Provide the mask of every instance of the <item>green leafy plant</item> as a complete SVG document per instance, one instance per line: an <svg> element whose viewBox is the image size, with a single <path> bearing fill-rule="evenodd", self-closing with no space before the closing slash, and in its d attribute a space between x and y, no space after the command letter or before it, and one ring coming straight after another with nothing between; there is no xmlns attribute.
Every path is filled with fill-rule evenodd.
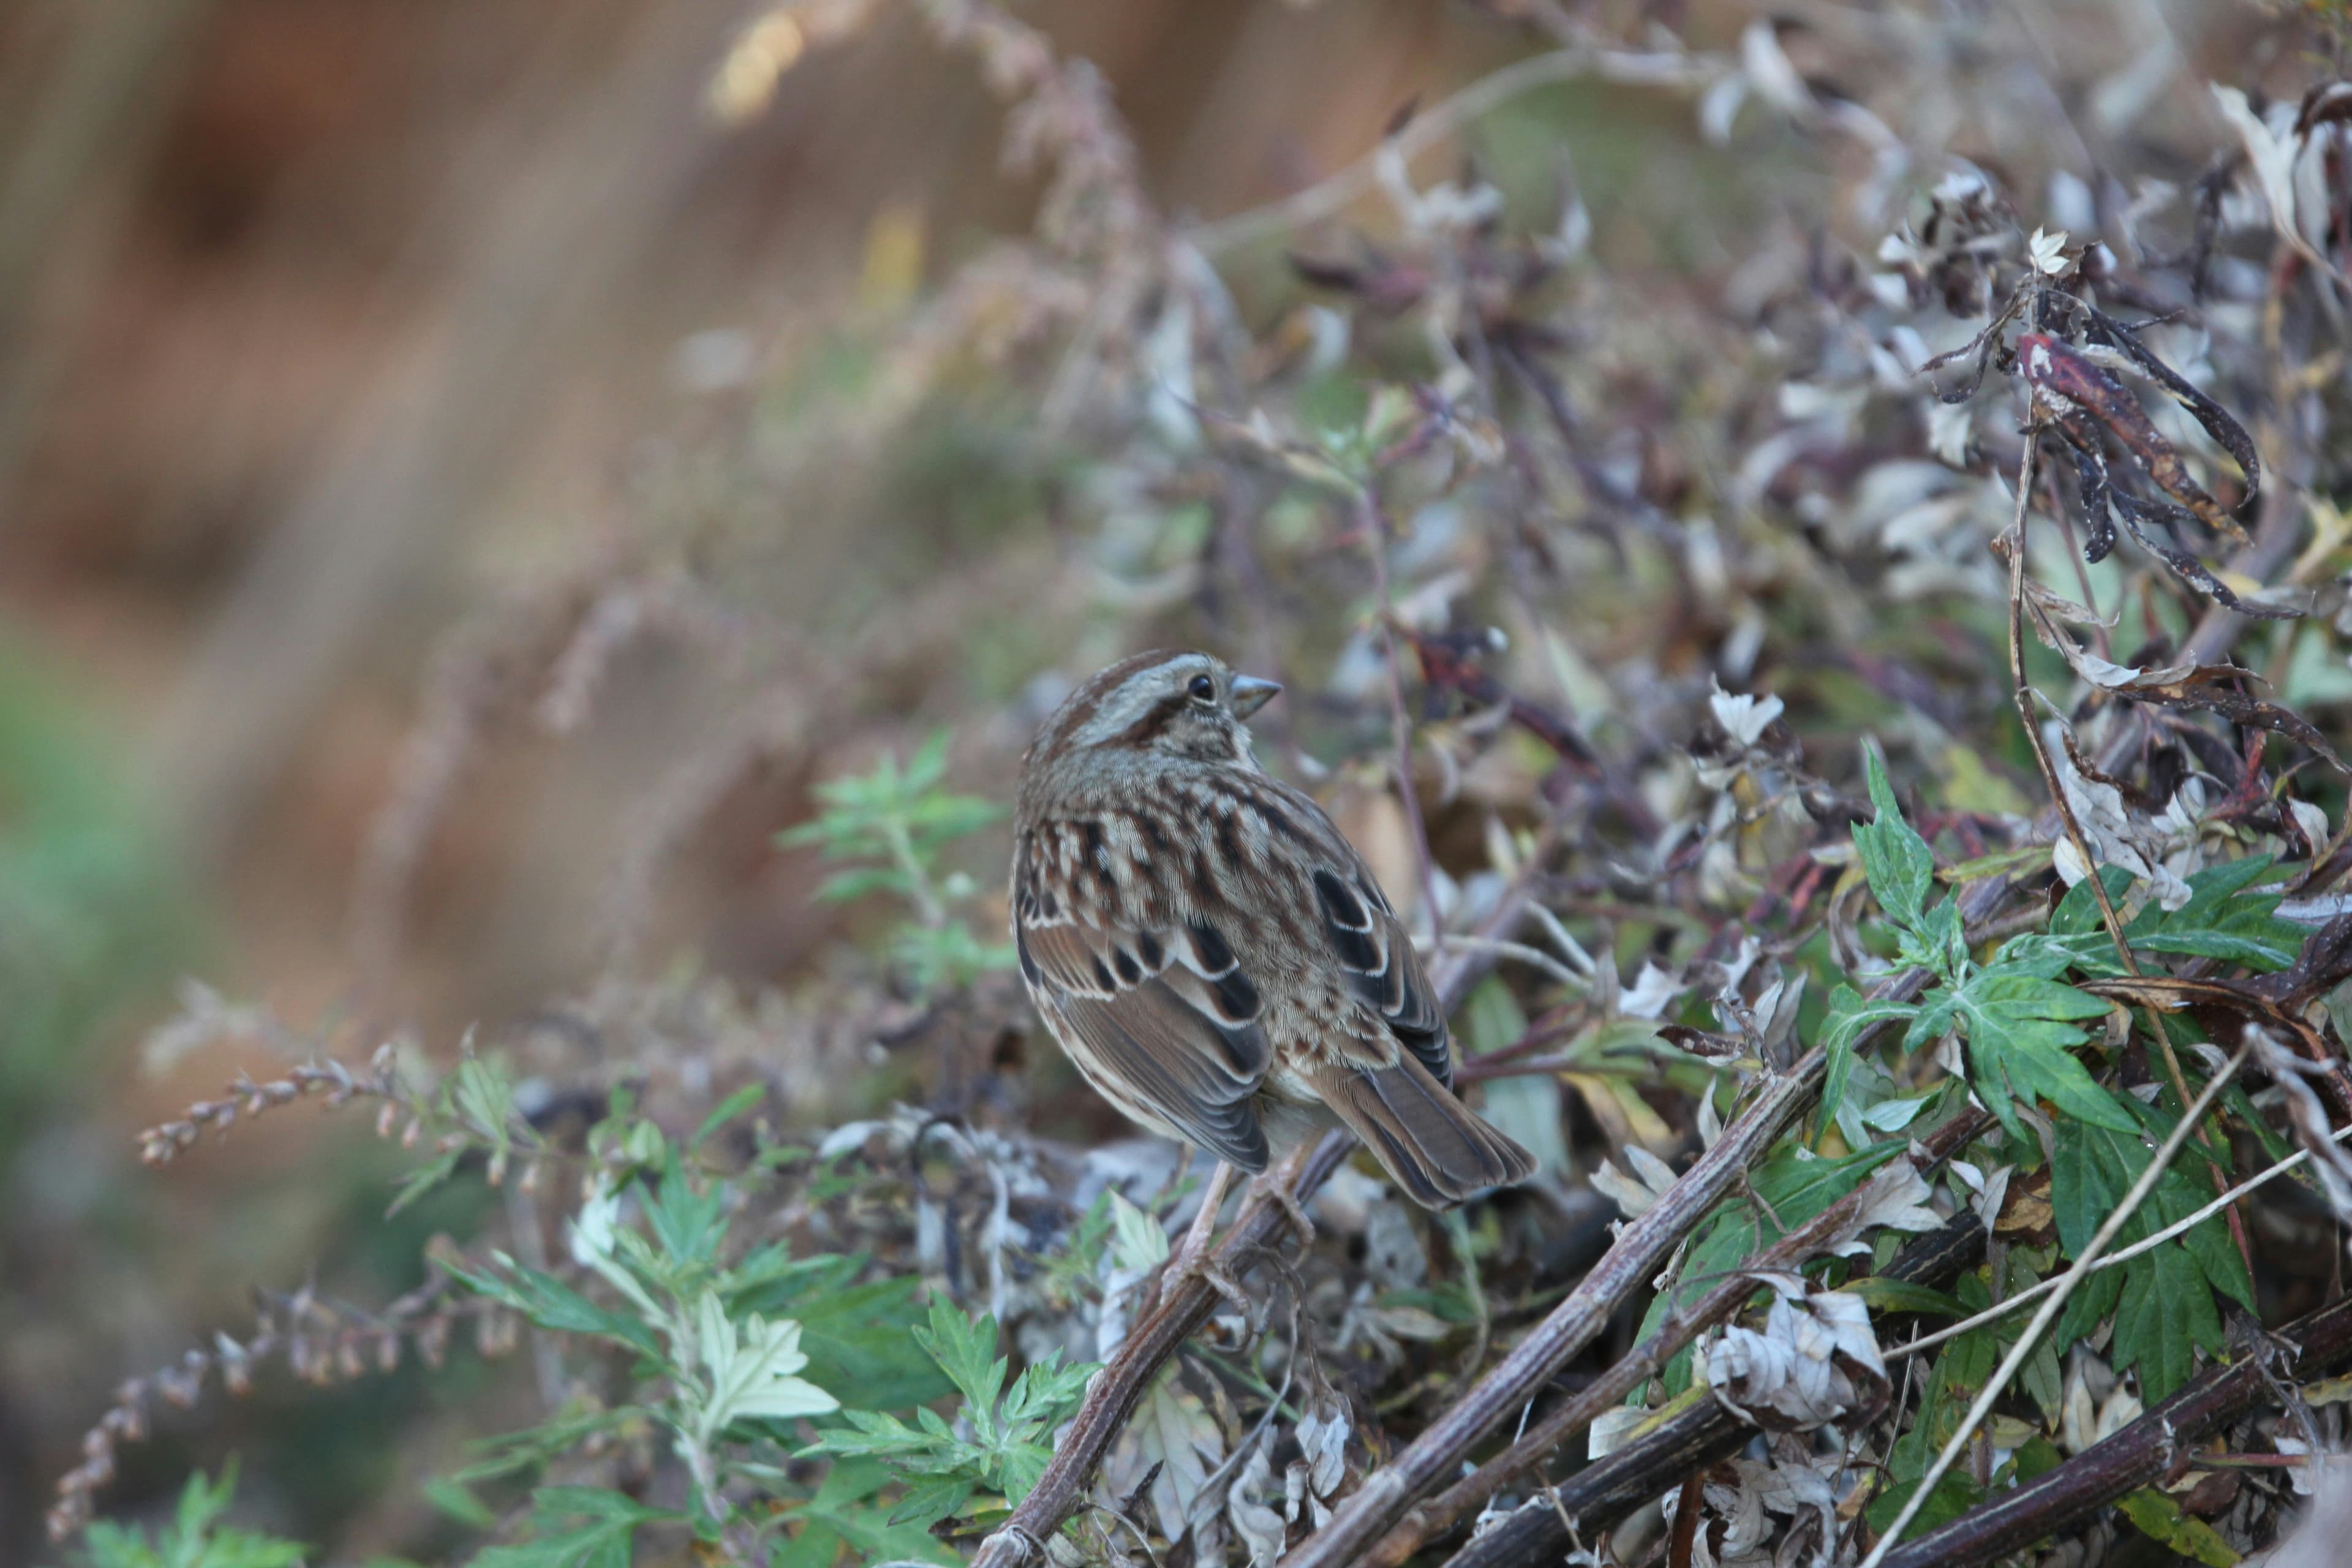
<svg viewBox="0 0 2352 1568"><path fill-rule="evenodd" d="M1918 1004L1867 1000L1850 985L1834 992L1825 1039L1830 1054L1822 1106L1822 1124L1833 1122L1853 1068L1854 1043L1865 1027L1882 1021L1907 1021L1902 1047L1907 1053L1934 1044L1957 1026L1967 1039L1970 1079L1984 1103L2013 1135L2020 1130L2012 1101L2046 1098L2071 1116L2127 1132L2137 1124L2069 1053L2087 1038L2078 1022L2105 1015L2110 1005L2053 978L2064 963L2041 949L2005 950L1990 964L1979 966L1969 957L1956 897L1928 905L1934 877L1933 851L1904 817L1874 751L1865 763L1875 819L1854 829L1855 847L1873 892L1898 936L1900 962L1928 969L1939 981Z"/></svg>
<svg viewBox="0 0 2352 1568"><path fill-rule="evenodd" d="M852 863L830 875L818 890L820 899L838 901L885 892L906 901L916 918L891 933L890 952L918 989L927 992L964 984L984 973L1012 966L1012 947L982 941L956 911L974 898L978 886L966 872L941 869L948 847L984 828L1002 815L1001 808L987 800L944 790L949 734L942 730L920 746L902 769L895 753L885 753L871 772L833 779L815 787L824 809L817 818L778 836L787 847L816 846L827 859Z"/></svg>
<svg viewBox="0 0 2352 1568"><path fill-rule="evenodd" d="M1874 1023L1904 1022L1900 1050L1916 1052L1957 1029L1965 1042L1969 1081L2008 1133L2006 1157L2038 1167L2040 1142L2021 1133L2018 1106L2047 1102L2053 1155L2049 1173L2060 1254L2075 1258L2149 1163L2149 1142L2168 1134L2180 1108L2167 1087L2156 1104L2104 1088L2074 1052L2090 1042L2082 1024L2106 1016L2116 1005L2070 982L2126 974L2088 879L2073 887L2053 912L2046 931L2009 938L1983 963L1972 961L1960 931L1955 897L1932 904L1933 850L1905 820L1875 754L1866 763L1876 819L1853 830L1864 874L1897 940L1901 961L1928 968L1938 980L1917 1004L1867 1000L1850 985L1836 991L1823 1037L1830 1052L1821 1123L1867 1135L1869 1115L1839 1117L1858 1066L1853 1045ZM2214 1291L2252 1308L2252 1279L2219 1215L2086 1280L2053 1329L2052 1342L2062 1346L2110 1322L2109 1361L2138 1373L2143 1397L2152 1401L2174 1391L2193 1373L2196 1350L2217 1353L2225 1343ZM2169 911L2150 899L2123 923L2124 939L2137 952L2195 957L2274 970L2293 962L2303 934L2275 914L2279 895L2257 888L2271 861L2252 857L2193 873L2187 900ZM1993 1326L1961 1337L1938 1358L1920 1420L1890 1456L1895 1479L1916 1479L1942 1438L1924 1439L1942 1412L1954 1417L2001 1353ZM2211 1157L2192 1142L2116 1237L2118 1248L2184 1221L2211 1195L2200 1163ZM2111 905L2127 909L2135 882L2127 872L2108 866L2098 872ZM1947 1476L1928 1513L1965 1506L1964 1482ZM2054 1362L2042 1374L2054 1398ZM2032 1254L2020 1248L2018 1263L2032 1268Z"/></svg>
<svg viewBox="0 0 2352 1568"><path fill-rule="evenodd" d="M301 1568L306 1553L299 1544L218 1523L231 1503L236 1485L236 1468L232 1463L214 1483L200 1473L191 1476L183 1490L173 1520L152 1539L144 1530L103 1521L91 1525L82 1560L87 1568Z"/></svg>
<svg viewBox="0 0 2352 1568"><path fill-rule="evenodd" d="M793 1272L794 1263L782 1244L770 1244L730 1266L721 1262L725 1199L716 1186L698 1192L674 1149L667 1149L658 1182L603 1188L590 1196L572 1223L571 1248L574 1261L605 1283L618 1298L619 1310L598 1305L555 1276L497 1254L499 1272L451 1268L459 1279L548 1330L595 1337L636 1352L662 1373L667 1394L650 1412L670 1428L708 1513L725 1517L720 1493L727 1469L720 1439L747 1424L830 1413L840 1406L835 1394L798 1375L808 1364L797 1321L772 1318L746 1305L758 1291ZM643 1228L625 1222L625 1205L643 1215Z"/></svg>
<svg viewBox="0 0 2352 1568"><path fill-rule="evenodd" d="M533 1494L533 1536L528 1542L488 1548L473 1558L474 1568L630 1568L636 1530L646 1523L677 1521L676 1512L646 1507L607 1489L577 1487L541 1488Z"/></svg>
<svg viewBox="0 0 2352 1568"><path fill-rule="evenodd" d="M669 1141L621 1094L587 1136L604 1161L569 1229L569 1275L494 1253L486 1264L445 1263L456 1284L579 1346L617 1354L631 1366L635 1398L608 1406L575 1404L539 1426L494 1440L441 1491L445 1511L486 1526L492 1520L465 1488L549 1466L599 1441L654 1424L666 1431L694 1487L689 1509L660 1510L604 1488L551 1485L535 1491L525 1539L487 1548L472 1560L481 1568L618 1568L641 1529L657 1524L726 1542L736 1558L816 1568L846 1549L869 1558L951 1560L924 1528L984 1492L1013 1500L1026 1493L1050 1457L1049 1435L1070 1413L1093 1369L1049 1357L1012 1376L993 1318L971 1319L940 1295L919 1315L909 1277L866 1278L865 1259L828 1254L796 1258L780 1241L742 1248L730 1238L742 1195L730 1181L701 1175L689 1158L711 1130L711 1121L683 1145ZM1074 1239L1092 1257L1129 1230L1118 1199L1105 1198ZM475 1092L499 1101L513 1087L484 1083ZM948 1414L930 1406L950 1394L961 1398Z"/></svg>
<svg viewBox="0 0 2352 1568"><path fill-rule="evenodd" d="M854 1431L828 1434L812 1451L882 1460L913 1479L892 1520L928 1522L961 1511L975 1492L986 1490L1013 1504L1027 1495L1051 1458L1050 1435L1075 1409L1095 1366L1062 1363L1058 1351L1027 1367L1007 1388L1008 1360L995 1353L997 1325L992 1316L971 1320L943 1300L933 1300L929 1326L916 1331L917 1340L964 1396L960 1423L925 1407L912 1425L882 1413L850 1411L845 1415Z"/></svg>

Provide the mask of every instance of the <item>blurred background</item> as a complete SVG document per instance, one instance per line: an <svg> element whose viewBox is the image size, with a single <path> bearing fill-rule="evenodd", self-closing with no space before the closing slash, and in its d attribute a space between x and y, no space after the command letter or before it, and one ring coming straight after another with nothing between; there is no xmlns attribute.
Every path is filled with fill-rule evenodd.
<svg viewBox="0 0 2352 1568"><path fill-rule="evenodd" d="M2116 170L2193 181L2225 139L2203 78L2294 100L2335 46L2296 7L2188 3L1749 6L1729 1L1045 0L1015 9L841 0L769 10L696 0L18 0L0 14L0 1562L40 1561L39 1513L116 1381L251 1316L250 1291L320 1282L377 1301L412 1286L424 1240L491 1199L454 1189L382 1225L394 1157L351 1119L285 1113L156 1173L140 1168L134 1133L277 1053L399 1037L446 1060L469 1028L546 1053L604 1050L617 977L697 975L841 1039L802 1080L812 1124L937 1087L940 1068L883 1048L913 1004L862 991L872 912L812 903L816 858L774 836L812 815L812 785L950 727L958 787L1003 802L1028 730L1072 680L1131 647L1188 639L1294 684L1268 752L1336 768L1337 809L1395 888L1411 881L1392 805L1342 764L1380 739L1356 556L1297 545L1298 517L1250 511L1286 554L1271 587L1230 544L1235 497L1134 443L1182 453L1234 399L1200 342L1238 337L1247 377L1313 376L1337 320L1286 249L1354 267L1404 224L1366 157L1401 114L1547 50L1600 41L1614 64L1532 78L1421 144L1423 184L1470 169L1624 314L1580 341L1593 462L1643 506L1682 518L1744 495L1741 451L1646 444L1637 424L1701 411L1751 441L1781 424L1771 392L1708 393L1718 348L1675 312L1752 327L1886 230L1962 155L2039 208L2064 173L2099 223ZM134 1512L230 1450L244 1454L253 1507L333 1552L418 1551L432 1527L415 1484L482 1423L457 1414L487 1373L465 1363L311 1392L278 1384L129 1454L110 1504ZM1717 675L1759 668L1740 584L1714 609L1585 540L1549 561L1553 640L1522 672L1599 733L1671 731ZM1360 309L1353 351L1415 373L1421 279ZM1435 538L1398 592L1465 570L1490 587L1538 545ZM969 846L981 930L993 931L1001 828ZM1066 1094L1055 1125L1076 1137L1116 1126ZM1640 668L1662 705L1628 715L1620 668ZM1327 203L1265 208L1354 167ZM1843 494L1856 474L1824 458L1811 484ZM1583 520L1538 506L1527 515L1570 540Z"/></svg>

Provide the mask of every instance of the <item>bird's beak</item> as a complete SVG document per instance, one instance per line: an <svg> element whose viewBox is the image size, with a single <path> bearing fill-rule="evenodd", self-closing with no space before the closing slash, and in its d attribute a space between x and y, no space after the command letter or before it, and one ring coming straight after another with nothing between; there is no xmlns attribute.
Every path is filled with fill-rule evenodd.
<svg viewBox="0 0 2352 1568"><path fill-rule="evenodd" d="M1234 678L1230 688L1230 706L1236 718L1245 720L1284 689L1279 683L1243 674Z"/></svg>

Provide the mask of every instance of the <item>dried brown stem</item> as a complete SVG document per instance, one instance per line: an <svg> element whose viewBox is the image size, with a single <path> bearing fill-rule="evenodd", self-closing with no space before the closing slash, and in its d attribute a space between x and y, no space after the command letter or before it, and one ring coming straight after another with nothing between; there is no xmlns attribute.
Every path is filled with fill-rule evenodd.
<svg viewBox="0 0 2352 1568"><path fill-rule="evenodd" d="M1223 1299L1214 1287L1198 1275L1186 1279L1134 1329L1091 1385L1076 1417L1060 1438L1054 1460L1010 1519L982 1542L972 1568L1011 1568L1045 1558L1045 1543L1086 1501L1086 1488L1102 1456L1116 1440L1160 1368L1208 1321ZM1289 1226L1284 1207L1254 1184L1244 1209L1213 1256L1216 1267L1238 1278ZM1300 1200L1321 1186L1354 1145L1351 1136L1335 1131L1298 1152L1269 1178Z"/></svg>
<svg viewBox="0 0 2352 1568"><path fill-rule="evenodd" d="M1852 1226L1855 1217L1878 1194L1874 1178L1743 1262L1738 1270L1692 1303L1671 1313L1657 1331L1547 1417L1528 1429L1506 1451L1412 1512L1360 1560L1372 1568L1397 1568L1434 1534L1445 1530L1538 1464L1547 1456L1654 1375L1706 1330L1733 1314L1757 1292L1750 1273L1797 1268ZM1902 1162L1916 1170L1947 1158L1991 1124L1990 1116L1979 1111L1953 1118Z"/></svg>
<svg viewBox="0 0 2352 1568"><path fill-rule="evenodd" d="M2272 1397L2267 1370L2308 1381L2352 1357L2352 1298L2333 1303L2242 1349L2231 1362L2210 1368L2143 1416L2041 1477L1973 1510L1967 1516L1888 1553L1882 1568L1967 1568L1998 1561L2038 1540L2069 1531L2125 1494L2168 1476L2196 1438Z"/></svg>
<svg viewBox="0 0 2352 1568"><path fill-rule="evenodd" d="M1645 1503L1671 1489L1678 1478L1706 1468L1738 1450L1758 1430L1710 1396L1702 1395L1660 1415L1653 1426L1604 1458L1545 1489L1501 1521L1479 1531L1449 1563L1446 1568L1512 1568L1559 1563L1578 1532L1593 1539ZM1887 1267L1884 1278L1941 1289L1982 1258L1986 1233L1977 1215L1967 1214L1906 1246Z"/></svg>
<svg viewBox="0 0 2352 1568"><path fill-rule="evenodd" d="M1700 1160L1651 1208L1630 1223L1580 1286L1457 1404L1386 1466L1372 1473L1331 1521L1284 1560L1288 1568L1336 1568L1359 1563L1414 1502L1452 1475L1474 1445L1508 1419L1595 1337L1622 1305L1645 1288L1685 1238L1744 1177L1748 1166L1804 1113L1817 1091L1826 1058L1818 1047L1769 1087Z"/></svg>

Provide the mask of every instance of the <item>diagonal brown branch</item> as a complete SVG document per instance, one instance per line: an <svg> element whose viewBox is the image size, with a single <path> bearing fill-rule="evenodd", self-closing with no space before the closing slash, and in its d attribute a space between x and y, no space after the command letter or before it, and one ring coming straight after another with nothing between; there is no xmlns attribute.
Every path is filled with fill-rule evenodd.
<svg viewBox="0 0 2352 1568"><path fill-rule="evenodd" d="M1757 1290L1750 1273L1796 1268L1832 1243L1879 1193L1883 1173L1744 1262L1731 1277L1669 1316L1655 1332L1559 1408L1516 1440L1506 1451L1410 1514L1361 1560L1372 1568L1397 1568L1433 1535L1445 1530L1520 1476L1654 1374L1703 1331L1738 1310ZM1958 1115L1934 1132L1916 1151L1883 1168L1917 1171L1955 1152L1992 1123L1986 1112Z"/></svg>
<svg viewBox="0 0 2352 1568"><path fill-rule="evenodd" d="M1803 1114L1817 1092L1826 1058L1816 1047L1738 1117L1714 1146L1654 1206L1627 1225L1609 1251L1571 1294L1455 1405L1386 1466L1371 1474L1331 1521L1285 1559L1286 1568L1336 1568L1354 1563L1421 1499L1452 1475L1473 1446L1509 1418L1595 1337L1622 1306L1646 1287L1685 1238L1745 1174L1749 1165Z"/></svg>
<svg viewBox="0 0 2352 1568"><path fill-rule="evenodd" d="M1671 1489L1678 1479L1728 1457L1754 1436L1758 1429L1702 1392L1660 1413L1651 1426L1607 1456L1539 1492L1502 1521L1478 1531L1448 1563L1446 1568L1517 1568L1555 1564L1572 1548L1577 1533L1594 1539L1646 1503ZM1963 1212L1943 1228L1909 1243L1890 1263L1881 1278L1939 1289L1982 1259L1987 1233L1978 1215Z"/></svg>
<svg viewBox="0 0 2352 1568"><path fill-rule="evenodd" d="M1284 1568L1339 1568L1354 1563L1420 1500L1444 1484L1474 1446L1517 1411L1597 1334L1615 1310L1647 1285L1690 1231L1745 1176L1749 1165L1814 1102L1825 1060L1818 1046L1771 1085L1654 1207L1630 1224L1575 1291L1456 1405L1386 1467L1373 1473L1328 1523L1284 1559ZM1984 919L2007 891L2005 879L1993 878L1972 884L1961 892L1963 923ZM1923 969L1891 975L1871 989L1874 999L1910 999L1924 990L1930 977Z"/></svg>
<svg viewBox="0 0 2352 1568"><path fill-rule="evenodd" d="M2126 1493L2166 1478L2200 1436L2272 1397L2265 1360L2299 1381L2313 1379L2352 1357L2352 1298L2320 1309L2207 1371L2134 1422L2041 1477L1971 1510L1967 1516L1888 1553L1881 1568L1968 1568L1998 1561L2037 1541L2071 1531Z"/></svg>

